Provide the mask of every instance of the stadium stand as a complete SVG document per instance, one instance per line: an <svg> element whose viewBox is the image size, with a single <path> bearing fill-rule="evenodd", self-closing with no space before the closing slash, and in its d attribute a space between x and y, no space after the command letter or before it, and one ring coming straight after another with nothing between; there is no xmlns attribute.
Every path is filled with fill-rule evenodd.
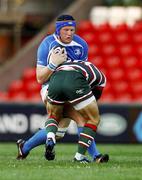
<svg viewBox="0 0 142 180"><path fill-rule="evenodd" d="M125 7L119 6L113 6L109 8L109 16L108 14L109 18L108 20L109 22L112 26L113 26L124 23L126 19L126 12Z"/></svg>
<svg viewBox="0 0 142 180"><path fill-rule="evenodd" d="M142 11L141 7L135 6L129 6L131 7L127 7L126 10L126 20L127 24L131 26L135 24L135 22L141 20L142 15Z"/></svg>
<svg viewBox="0 0 142 180"><path fill-rule="evenodd" d="M108 7L102 6L97 7L99 6L95 7L93 7L90 12L90 19L92 23L96 25L100 25L105 23L109 21L108 20L109 16L108 18L109 11Z"/></svg>
<svg viewBox="0 0 142 180"><path fill-rule="evenodd" d="M98 8L98 13L95 6L91 11L89 20L81 20L78 26L77 33L86 40L89 45L89 60L93 63L104 72L107 78L107 85L105 89L101 99L101 103L121 102L125 103L130 102L141 102L142 98L142 82L141 84L142 74L142 21L136 21L140 20L142 11L139 7L139 17L137 14L137 18L133 19L133 23L128 21L128 15L130 15L130 8L126 7L122 9L118 7L119 12L117 13L122 14L121 19L117 19L115 16L115 24L110 15L107 20L100 17L100 23L95 19L102 10L106 11L113 14L114 9L110 8ZM37 84L36 79L35 72L35 68L29 68L24 71L21 79L13 81L8 88L7 92L0 92L0 97L1 101L17 101L21 100L33 102L39 102L41 101L39 93L40 89L40 85ZM102 13L102 17L106 12ZM115 8L115 12L117 15L116 10Z"/></svg>
<svg viewBox="0 0 142 180"><path fill-rule="evenodd" d="M82 35L89 45L90 45L89 56L90 61L92 62L106 74L108 82L106 88L102 97L101 102L141 102L142 92L141 85L142 73L141 69L142 65L142 35L141 37L142 31L142 21L135 21L141 19L139 11L139 16L134 20L133 18L133 24L128 22L127 19L121 18L123 19L120 23L120 19L114 24L110 21L103 23L105 24L99 23L95 23L94 18L93 21L80 22L80 26L78 30L78 34ZM85 26L89 29L90 38L88 38L85 27L84 30L80 31L82 23L87 25ZM123 8L126 12L127 17L130 9ZM92 19L92 13L91 11L91 21ZM117 19L115 17L115 22ZM91 10L94 11L94 8ZM136 86L133 84L136 83Z"/></svg>

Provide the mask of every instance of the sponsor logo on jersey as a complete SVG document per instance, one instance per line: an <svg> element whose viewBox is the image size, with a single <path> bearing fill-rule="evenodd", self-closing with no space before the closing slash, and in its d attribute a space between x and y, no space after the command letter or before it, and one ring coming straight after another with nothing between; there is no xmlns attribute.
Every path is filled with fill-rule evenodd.
<svg viewBox="0 0 142 180"><path fill-rule="evenodd" d="M76 94L83 94L84 89L78 89L80 90L76 90Z"/></svg>

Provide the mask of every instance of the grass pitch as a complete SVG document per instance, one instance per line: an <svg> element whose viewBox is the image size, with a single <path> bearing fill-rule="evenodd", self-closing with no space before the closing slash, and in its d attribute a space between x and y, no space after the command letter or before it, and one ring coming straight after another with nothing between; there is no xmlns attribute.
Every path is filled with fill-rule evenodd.
<svg viewBox="0 0 142 180"><path fill-rule="evenodd" d="M21 161L17 161L15 158L17 154L17 149L15 144L9 143L10 144L4 143L0 143L0 180L60 180L142 180L142 145L114 145L116 144L110 145L98 145L98 149L103 153L108 153L110 156L110 160L108 163L100 164L93 163L85 165L71 162L77 149L77 144L57 144L56 149L56 160L52 161L46 161L43 156L44 150L44 146L41 146L33 150L27 158L26 160Z"/></svg>

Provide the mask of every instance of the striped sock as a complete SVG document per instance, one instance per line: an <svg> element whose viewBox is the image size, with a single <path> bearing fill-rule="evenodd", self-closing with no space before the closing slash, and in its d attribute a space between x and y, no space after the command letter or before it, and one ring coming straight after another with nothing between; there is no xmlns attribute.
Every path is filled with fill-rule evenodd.
<svg viewBox="0 0 142 180"><path fill-rule="evenodd" d="M46 133L47 131L47 136L48 138L52 138L55 143L55 135L58 129L58 122L54 119L48 119L45 123ZM52 135L51 136L51 137L48 136Z"/></svg>
<svg viewBox="0 0 142 180"><path fill-rule="evenodd" d="M86 152L88 148L91 144L94 139L96 132L97 127L94 125L86 123L83 129L82 133L80 133L80 136L78 144L78 153L85 155Z"/></svg>
<svg viewBox="0 0 142 180"><path fill-rule="evenodd" d="M89 154L92 158L93 160L96 156L100 155L100 153L97 148L95 140L93 140L91 144L88 148L89 149L87 149ZM78 136L80 136L80 134L83 130L83 127L78 127Z"/></svg>

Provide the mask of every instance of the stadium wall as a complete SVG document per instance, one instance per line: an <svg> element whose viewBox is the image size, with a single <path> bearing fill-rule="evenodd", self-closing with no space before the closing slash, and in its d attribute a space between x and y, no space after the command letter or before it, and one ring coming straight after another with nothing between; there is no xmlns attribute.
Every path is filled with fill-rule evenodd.
<svg viewBox="0 0 142 180"><path fill-rule="evenodd" d="M101 117L101 122L98 129L96 136L96 141L100 143L142 143L142 133L141 129L142 125L142 105L133 104L129 105L119 104L120 105L112 104L99 105ZM15 141L20 138L27 139L33 134L40 128L44 127L44 123L46 120L46 110L43 104L13 104L0 104L0 142L10 142ZM68 129L66 136L63 138L62 142L77 142L77 131L76 124L72 121Z"/></svg>

